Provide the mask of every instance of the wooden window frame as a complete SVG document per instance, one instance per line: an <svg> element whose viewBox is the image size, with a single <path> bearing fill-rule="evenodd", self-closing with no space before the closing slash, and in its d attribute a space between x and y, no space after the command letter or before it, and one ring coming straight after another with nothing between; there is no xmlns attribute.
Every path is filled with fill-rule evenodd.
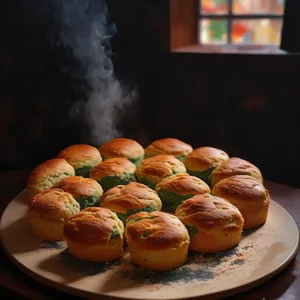
<svg viewBox="0 0 300 300"><path fill-rule="evenodd" d="M198 22L200 13L199 6L199 0L169 0L169 16L170 36L169 47L171 52L182 53L209 53L232 54L260 54L264 55L268 54L277 55L284 55L288 53L280 48L282 47L270 45L263 46L259 45L248 45L244 44L238 45L234 44L216 45L200 45L198 39ZM281 18L286 19L285 15L272 15L262 14L256 17L259 18L265 18L265 16L273 18ZM244 19L244 17L248 19L255 19L252 15L249 16L239 15L238 19ZM215 18L221 18L218 14ZM300 17L299 19L299 27L300 25ZM287 0L291 2L294 0ZM300 46L298 50L300 53ZM209 15L205 15L207 18Z"/></svg>
<svg viewBox="0 0 300 300"><path fill-rule="evenodd" d="M251 20L268 19L283 20L283 14L262 14L264 13L258 14L234 14L232 10L233 2L233 0L228 0L228 13L224 14L202 14L201 11L202 4L202 0L198 0L198 10L199 14L198 18L198 38L199 36L199 31L201 31L201 22L199 22L200 19L226 19L227 23L227 27L228 37L226 45L227 44L231 44L232 42L231 38L232 34L231 30L232 28L232 22L235 20ZM199 44L201 44L201 41L198 41Z"/></svg>

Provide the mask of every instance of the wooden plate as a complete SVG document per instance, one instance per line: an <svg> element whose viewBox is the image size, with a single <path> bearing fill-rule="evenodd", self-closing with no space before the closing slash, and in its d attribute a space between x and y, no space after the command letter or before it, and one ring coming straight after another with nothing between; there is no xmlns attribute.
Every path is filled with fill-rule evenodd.
<svg viewBox="0 0 300 300"><path fill-rule="evenodd" d="M292 218L283 208L273 201L271 204L268 219L265 225L256 230L246 232L240 244L235 248L227 252L214 254L195 254L191 253L188 261L183 267L167 272L151 272L130 263L128 253L123 260L105 264L84 262L74 258L69 254L64 242L52 243L45 243L33 237L29 229L26 217L28 200L25 192L21 192L7 207L2 217L1 226L2 243L10 259L21 269L30 276L56 289L89 299L102 299L109 297L132 299L181 299L194 298L217 299L242 292L258 285L275 275L291 262L297 253L299 241L299 233L296 225Z"/></svg>

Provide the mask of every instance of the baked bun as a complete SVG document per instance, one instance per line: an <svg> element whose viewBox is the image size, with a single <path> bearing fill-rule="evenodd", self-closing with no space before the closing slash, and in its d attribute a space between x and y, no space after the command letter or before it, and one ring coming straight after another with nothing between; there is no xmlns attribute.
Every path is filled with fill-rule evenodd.
<svg viewBox="0 0 300 300"><path fill-rule="evenodd" d="M164 209L171 212L175 212L175 211L180 204L187 199L192 197L195 195L200 194L211 193L209 186L203 181L195 176L191 176L188 174L182 173L184 174L177 174L167 177L160 182L156 186L156 190L163 203Z"/></svg>
<svg viewBox="0 0 300 300"><path fill-rule="evenodd" d="M236 175L248 175L253 177L262 182L263 182L263 178L260 169L251 163L243 159L235 157L231 157L231 158L226 161L225 161L217 168L211 173L211 185L213 186L218 182L223 179Z"/></svg>
<svg viewBox="0 0 300 300"><path fill-rule="evenodd" d="M34 235L39 238L46 241L58 241L63 240L63 230L66 220L72 216L80 211L80 207L76 200L72 196L72 195L60 189L52 188L35 195L29 205L28 214L28 219L31 230Z"/></svg>
<svg viewBox="0 0 300 300"><path fill-rule="evenodd" d="M151 157L144 160L142 162L135 172L139 182L144 184L148 186L153 189L155 189L157 183L161 182L165 177L175 174L180 173L186 173L186 169L182 162L177 159L171 155L156 155L158 156Z"/></svg>
<svg viewBox="0 0 300 300"><path fill-rule="evenodd" d="M127 239L128 247L133 262L146 268L154 270L169 270L183 265L187 259L190 239L187 231L185 227L178 218L168 213L155 211L157 212L143 212L133 215L128 218L125 233Z"/></svg>
<svg viewBox="0 0 300 300"><path fill-rule="evenodd" d="M100 197L103 193L103 189L98 182L90 178L85 178L78 176L70 176L72 177L67 177L61 180L53 186L56 188L59 188L71 194L76 201L80 204L80 208L83 209L89 207L98 206L99 204Z"/></svg>
<svg viewBox="0 0 300 300"><path fill-rule="evenodd" d="M155 191L145 185L136 182L132 182L127 185L119 185L107 191L101 198L100 202L100 206L111 210L117 214L118 216L125 224L127 219L130 215L135 214L141 211L151 212L154 211L160 211L162 208L162 203L159 197Z"/></svg>
<svg viewBox="0 0 300 300"><path fill-rule="evenodd" d="M210 178L211 172L223 162L229 159L229 155L222 150L216 148L210 147L202 147L195 149L188 155L184 161L187 171L191 175L196 176L204 181L208 184L210 184Z"/></svg>
<svg viewBox="0 0 300 300"><path fill-rule="evenodd" d="M235 206L223 199L207 194L197 195L183 202L176 210L175 215L181 220L188 230L191 238L190 249L199 252L216 252L228 250L236 245L240 242L243 226L243 218L240 212Z"/></svg>
<svg viewBox="0 0 300 300"><path fill-rule="evenodd" d="M270 201L270 196L268 191L261 182L254 178L250 176L246 175L236 175L222 180L217 183L214 187L212 191L213 195L223 198L227 200L239 209L244 219L244 229L250 229L258 227L265 223L267 218Z"/></svg>
<svg viewBox="0 0 300 300"><path fill-rule="evenodd" d="M67 147L60 152L57 157L66 159L68 163L72 165L75 170L75 175L84 177L88 177L91 170L94 166L102 162L102 158L98 149L90 145L84 144L78 144L72 145Z"/></svg>
<svg viewBox="0 0 300 300"><path fill-rule="evenodd" d="M143 159L144 157L144 149L139 143L134 140L126 138L116 138L114 139L109 141L103 144L99 149L105 161L107 158L124 157L133 162L137 167Z"/></svg>
<svg viewBox="0 0 300 300"><path fill-rule="evenodd" d="M136 180L135 174L136 168L135 164L134 164L125 158L110 158L101 163L97 165L91 170L90 174L90 178L91 178L99 182L102 187L104 191L106 191L115 186L120 185L125 185Z"/></svg>
<svg viewBox="0 0 300 300"><path fill-rule="evenodd" d="M64 236L69 252L76 258L88 261L97 262L107 262L121 258L124 253L123 247L124 241L124 229L122 221L118 219L117 215L108 209L97 207L89 207L69 219L64 226Z"/></svg>
<svg viewBox="0 0 300 300"><path fill-rule="evenodd" d="M167 155L171 155L175 156L179 160L183 161L186 156L190 153L192 152L193 148L188 144L177 139L173 138L165 138L163 139L157 140L152 142L145 150L145 157L150 157L163 154Z"/></svg>
<svg viewBox="0 0 300 300"><path fill-rule="evenodd" d="M60 158L55 158L44 162L36 167L30 174L27 180L26 186L27 190L27 194L28 194L30 198L39 193L52 187L56 183L60 180L66 177L70 176L74 176L75 174L74 168L64 159Z"/></svg>

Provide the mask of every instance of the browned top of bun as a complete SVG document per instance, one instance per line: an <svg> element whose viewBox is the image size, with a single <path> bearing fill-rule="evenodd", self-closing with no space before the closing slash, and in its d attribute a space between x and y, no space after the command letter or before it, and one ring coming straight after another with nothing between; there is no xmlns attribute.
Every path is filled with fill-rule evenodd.
<svg viewBox="0 0 300 300"><path fill-rule="evenodd" d="M35 168L30 174L27 181L27 188L31 188L33 186L37 185L42 181L49 176L56 176L59 174L63 173L67 173L71 176L76 174L75 173L74 169L65 159L61 158L53 158L42 163Z"/></svg>
<svg viewBox="0 0 300 300"><path fill-rule="evenodd" d="M101 207L105 207L119 213L126 213L130 209L136 210L150 206L158 210L161 210L162 206L161 200L156 192L150 188L142 184L136 182L132 182L126 185L120 185L112 188L102 195L100 202Z"/></svg>
<svg viewBox="0 0 300 300"><path fill-rule="evenodd" d="M141 212L137 214L131 216L127 219L126 234L128 241L132 242L135 246L141 249L156 250L160 250L167 249L173 247L177 247L184 242L189 241L189 236L187 231L185 227L178 218L173 215L163 212L156 211L151 213L145 212Z"/></svg>
<svg viewBox="0 0 300 300"><path fill-rule="evenodd" d="M96 181L90 178L85 178L78 176L69 176L71 177L66 177L61 180L52 187L57 188L58 188L63 190L73 195L74 198L81 197L88 197L97 193L99 194L99 196L103 194L103 190L99 183Z"/></svg>
<svg viewBox="0 0 300 300"><path fill-rule="evenodd" d="M246 202L250 204L252 203L254 204L270 200L270 196L268 191L260 181L253 177L246 175L238 175L226 178L220 181L213 187L212 194L226 199L230 201L230 202L234 204L237 202L241 203L242 202Z"/></svg>
<svg viewBox="0 0 300 300"><path fill-rule="evenodd" d="M137 168L136 173L137 177L140 178L147 177L152 181L157 183L167 176L178 173L185 173L186 171L185 167L182 162L177 159L171 155L158 155L146 159L142 161L139 167Z"/></svg>
<svg viewBox="0 0 300 300"><path fill-rule="evenodd" d="M120 157L133 158L131 159L137 158L144 155L144 150L142 146L137 142L134 140L126 138L116 138L114 139L109 141L103 144L99 149L104 158Z"/></svg>
<svg viewBox="0 0 300 300"><path fill-rule="evenodd" d="M112 176L116 175L120 176L124 176L124 173L134 173L136 169L136 166L126 158L110 158L101 163L97 165L91 170L90 174L90 178L97 180L101 179L103 177L108 176Z"/></svg>
<svg viewBox="0 0 300 300"><path fill-rule="evenodd" d="M229 159L229 155L224 151L216 148L205 146L206 147L201 147L193 150L186 158L184 161L184 163L187 168L192 171L199 172L203 171L211 167L215 167L219 165L224 161L228 160Z"/></svg>
<svg viewBox="0 0 300 300"><path fill-rule="evenodd" d="M177 209L175 213L178 218L185 224L190 226L194 226L200 231L205 233L224 232L230 232L238 230L243 226L243 218L239 210L233 205L225 200L224 199L207 194L200 194L202 195L197 195L183 202Z"/></svg>
<svg viewBox="0 0 300 300"><path fill-rule="evenodd" d="M235 157L231 157L231 158L226 161L225 161L217 168L213 171L211 175L212 179L212 184L214 185L215 184L222 179L236 175L248 175L256 178L262 182L263 182L263 178L261 172L258 167L257 167L251 163L243 159Z"/></svg>
<svg viewBox="0 0 300 300"><path fill-rule="evenodd" d="M55 188L51 188L35 195L29 205L29 213L37 213L50 220L54 220L67 219L72 215L80 211L80 206L72 196L72 195L60 189Z"/></svg>
<svg viewBox="0 0 300 300"><path fill-rule="evenodd" d="M92 166L102 161L102 158L98 149L90 145L86 144L76 144L67 147L58 153L57 157L66 159L75 169L84 167L85 166L90 165Z"/></svg>
<svg viewBox="0 0 300 300"><path fill-rule="evenodd" d="M180 140L173 138L163 138L165 139L160 139L152 142L145 150L146 155L149 156L161 154L173 155L175 156L184 155L188 155L193 150L192 146Z"/></svg>
<svg viewBox="0 0 300 300"><path fill-rule="evenodd" d="M65 237L73 241L84 244L94 244L105 245L109 244L111 238L111 234L115 231L119 231L121 239L123 234L124 229L122 221L117 218L116 214L108 209L99 207L90 207L83 210L79 213L71 217L66 223L64 227L64 233Z"/></svg>
<svg viewBox="0 0 300 300"><path fill-rule="evenodd" d="M181 195L190 195L206 193L210 193L210 189L209 187L205 182L198 178L185 173L181 173L183 174L177 174L167 177L160 182L156 187L157 191L161 190L165 190Z"/></svg>

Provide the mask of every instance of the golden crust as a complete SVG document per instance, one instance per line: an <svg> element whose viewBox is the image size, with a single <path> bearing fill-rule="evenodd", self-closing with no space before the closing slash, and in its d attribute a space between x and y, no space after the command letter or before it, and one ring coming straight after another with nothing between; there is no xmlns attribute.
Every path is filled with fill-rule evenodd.
<svg viewBox="0 0 300 300"><path fill-rule="evenodd" d="M64 178L57 183L52 187L61 189L71 194L74 198L83 197L88 197L95 194L99 194L100 197L103 193L103 190L100 184L96 181L90 178L85 178L78 176L72 176Z"/></svg>
<svg viewBox="0 0 300 300"><path fill-rule="evenodd" d="M74 176L75 174L74 168L63 158L55 158L46 161L36 167L30 174L27 180L26 186L29 196L32 197L38 193L46 189L50 188L57 182L63 178L69 176Z"/></svg>
<svg viewBox="0 0 300 300"><path fill-rule="evenodd" d="M149 157L151 156L163 154L168 155L179 156L183 155L185 156L192 152L193 148L188 144L184 142L174 138L165 138L163 139L157 140L152 142L145 150L145 155Z"/></svg>
<svg viewBox="0 0 300 300"><path fill-rule="evenodd" d="M116 138L114 139L109 141L105 143L99 148L100 152L106 160L108 158L120 157L124 157L134 159L139 157L144 156L144 150L142 146L137 142L134 140L126 138Z"/></svg>
<svg viewBox="0 0 300 300"><path fill-rule="evenodd" d="M217 183L214 187L212 192L216 196L224 198L237 207L243 216L244 220L244 229L248 229L257 227L261 225L266 222L269 207L270 203L270 195L268 191L261 182L254 178L250 176L244 175L236 175L222 180Z"/></svg>
<svg viewBox="0 0 300 300"><path fill-rule="evenodd" d="M251 163L243 159L235 157L231 157L231 158L224 162L217 168L211 173L212 181L212 185L214 185L221 180L235 175L248 175L253 177L257 179L262 182L263 182L263 178L260 169Z"/></svg>
<svg viewBox="0 0 300 300"><path fill-rule="evenodd" d="M139 179L145 177L155 183L159 182L167 176L174 174L181 173L186 173L186 169L182 162L177 159L171 155L158 155L146 159L141 162L140 166L136 169L136 174Z"/></svg>
<svg viewBox="0 0 300 300"><path fill-rule="evenodd" d="M67 147L58 153L57 158L62 158L66 159L68 163L72 165L75 169L81 168L87 166L93 166L102 162L102 158L100 153L98 149L90 145L84 144L76 144Z"/></svg>
<svg viewBox="0 0 300 300"><path fill-rule="evenodd" d="M126 173L132 174L136 171L136 166L126 158L122 158L118 157L119 158L112 158L108 159L101 163L97 165L91 170L90 174L90 178L94 179L95 180L99 180L104 177L109 176L118 176L123 177L125 172Z"/></svg>
<svg viewBox="0 0 300 300"><path fill-rule="evenodd" d="M256 204L260 202L269 201L270 197L268 190L264 186L260 181L253 177L246 175L238 175L227 178L220 181L213 187L212 194L225 199L233 203L242 201L243 202L247 202L247 204Z"/></svg>
<svg viewBox="0 0 300 300"><path fill-rule="evenodd" d="M198 178L194 176L189 176L191 175L183 173L181 174L175 174L164 179L156 186L156 190L158 191L160 190L164 190L172 192L181 195L194 195L199 194L210 193L211 192L209 187L205 182Z"/></svg>
<svg viewBox="0 0 300 300"><path fill-rule="evenodd" d="M237 208L233 205L225 200L224 199L207 194L203 194L201 195L197 195L183 202L176 210L175 215L185 224L190 226L194 226L200 231L206 234L213 234L217 232L223 232L232 233L236 231L240 231L243 226L243 218L241 214Z"/></svg>
<svg viewBox="0 0 300 300"><path fill-rule="evenodd" d="M113 188L109 190L103 194L100 200L100 206L110 209L115 212L120 213L125 213L129 210L135 210L145 208L146 206L150 206L160 211L162 207L162 203L158 195L155 191L148 187L142 184L136 182L132 182L126 185L120 185Z"/></svg>
<svg viewBox="0 0 300 300"><path fill-rule="evenodd" d="M111 239L111 235L115 230L120 234L120 238L122 238L124 231L124 227L122 221L118 219L117 215L113 212L108 209L99 207L90 207L83 210L79 213L71 217L66 223L64 227L64 234L67 239L76 242L87 245L108 245Z"/></svg>
<svg viewBox="0 0 300 300"><path fill-rule="evenodd" d="M156 211L151 213L145 212L141 212L137 214L131 216L127 219L126 234L129 243L134 246L140 249L149 250L162 250L173 247L173 248L178 247L183 243L189 241L189 236L187 231L185 227L176 216L163 212Z"/></svg>
<svg viewBox="0 0 300 300"><path fill-rule="evenodd" d="M186 158L184 161L185 167L191 171L197 172L201 172L207 170L208 168L215 167L219 166L221 163L229 159L229 155L224 151L216 148L205 146L206 147L201 147L193 150Z"/></svg>
<svg viewBox="0 0 300 300"><path fill-rule="evenodd" d="M80 211L80 207L76 200L72 196L72 195L60 189L53 188L42 192L34 196L29 206L29 214L33 214L33 213L41 215L44 218L55 221L58 220L65 220L67 219L76 213Z"/></svg>

